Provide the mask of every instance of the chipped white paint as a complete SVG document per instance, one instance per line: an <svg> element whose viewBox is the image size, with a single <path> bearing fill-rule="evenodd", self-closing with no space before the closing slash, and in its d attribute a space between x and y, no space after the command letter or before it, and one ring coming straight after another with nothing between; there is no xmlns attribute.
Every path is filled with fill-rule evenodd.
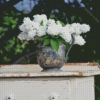
<svg viewBox="0 0 100 100"><path fill-rule="evenodd" d="M65 76L74 74L75 75L79 75L79 73L77 72L50 72L46 73L38 73L40 74L36 73L30 73L30 76Z"/></svg>
<svg viewBox="0 0 100 100"><path fill-rule="evenodd" d="M49 73L45 72L41 72L42 70L42 69L39 65L35 64L25 65L4 65L6 66L1 65L0 70L0 77L36 77L40 76L38 77L47 76L89 76L96 75L100 74L100 68L98 64L96 64L92 65L91 63L87 63L77 64L76 65L72 64L72 65L69 63L65 64L62 68L62 72L47 72Z"/></svg>
<svg viewBox="0 0 100 100"><path fill-rule="evenodd" d="M16 73L12 74L14 73L5 73L7 74L4 73L2 74L0 74L0 77L4 77L2 76L6 77L4 76L9 77L14 76L12 77L16 76L14 77L21 76L24 77L22 76L27 76L27 73L21 73L23 74L19 73L21 74Z"/></svg>

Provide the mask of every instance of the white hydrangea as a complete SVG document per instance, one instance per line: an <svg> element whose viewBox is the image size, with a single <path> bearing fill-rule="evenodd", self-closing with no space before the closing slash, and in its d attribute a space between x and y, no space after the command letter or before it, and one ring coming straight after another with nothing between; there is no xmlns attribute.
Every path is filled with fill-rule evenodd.
<svg viewBox="0 0 100 100"><path fill-rule="evenodd" d="M65 27L62 27L61 32L60 30L60 35L66 42L70 42L71 40L71 34L69 32L69 28Z"/></svg>
<svg viewBox="0 0 100 100"><path fill-rule="evenodd" d="M81 27L81 29L80 29L82 33L86 33L86 32L90 31L90 26L86 24L82 24Z"/></svg>
<svg viewBox="0 0 100 100"><path fill-rule="evenodd" d="M43 24L46 25L47 21L47 16L44 14L38 15L40 14L37 14L33 16L34 20L32 21L40 23L43 19Z"/></svg>
<svg viewBox="0 0 100 100"><path fill-rule="evenodd" d="M77 44L81 46L85 44L86 42L83 38L82 36L78 35L73 35L75 36L75 40L74 44ZM69 42L71 45L72 41L72 38L71 41Z"/></svg>
<svg viewBox="0 0 100 100"><path fill-rule="evenodd" d="M47 29L47 34L54 36L59 34L60 30L61 30L61 26L56 24L50 24Z"/></svg>

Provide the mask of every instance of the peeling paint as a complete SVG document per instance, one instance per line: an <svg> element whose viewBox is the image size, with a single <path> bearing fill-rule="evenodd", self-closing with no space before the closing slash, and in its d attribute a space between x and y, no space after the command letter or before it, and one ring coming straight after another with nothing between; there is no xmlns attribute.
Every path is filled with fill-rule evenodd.
<svg viewBox="0 0 100 100"><path fill-rule="evenodd" d="M86 76L99 75L100 73L100 67L98 63L67 63L62 67L61 71L62 69L62 72L42 72L41 73L42 69L38 64L23 64L7 65L0 65L1 69L0 67L0 77L37 77L52 76Z"/></svg>
<svg viewBox="0 0 100 100"><path fill-rule="evenodd" d="M19 74L11 74L13 73L9 74L11 73L6 74L2 73L4 74L0 74L0 77L14 77L21 76L19 77L23 76L27 76L27 73Z"/></svg>

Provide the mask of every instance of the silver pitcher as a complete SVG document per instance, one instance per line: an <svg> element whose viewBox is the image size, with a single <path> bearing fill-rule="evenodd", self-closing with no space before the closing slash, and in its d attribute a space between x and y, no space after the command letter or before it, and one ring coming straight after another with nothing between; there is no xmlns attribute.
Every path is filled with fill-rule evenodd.
<svg viewBox="0 0 100 100"><path fill-rule="evenodd" d="M58 52L57 52L50 46L43 46L43 41L41 41L37 47L36 53L37 57L37 61L39 65L43 68L42 72L49 71L62 71L60 69L65 63L66 61L67 63L67 57L69 53L69 52L73 45L75 41L75 38L73 34L71 35L72 37L72 42L68 50L66 50L66 45L65 45L61 43L60 43Z"/></svg>

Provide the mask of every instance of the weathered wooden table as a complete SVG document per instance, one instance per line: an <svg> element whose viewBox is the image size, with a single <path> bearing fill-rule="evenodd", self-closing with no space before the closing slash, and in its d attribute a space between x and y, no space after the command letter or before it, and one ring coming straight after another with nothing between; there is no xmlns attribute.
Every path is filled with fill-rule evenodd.
<svg viewBox="0 0 100 100"><path fill-rule="evenodd" d="M63 72L41 72L42 69L37 64L13 65L1 65L0 68L0 100L95 100L95 96L94 81L94 75L96 75L100 74L100 68L98 63L66 63L62 68Z"/></svg>

